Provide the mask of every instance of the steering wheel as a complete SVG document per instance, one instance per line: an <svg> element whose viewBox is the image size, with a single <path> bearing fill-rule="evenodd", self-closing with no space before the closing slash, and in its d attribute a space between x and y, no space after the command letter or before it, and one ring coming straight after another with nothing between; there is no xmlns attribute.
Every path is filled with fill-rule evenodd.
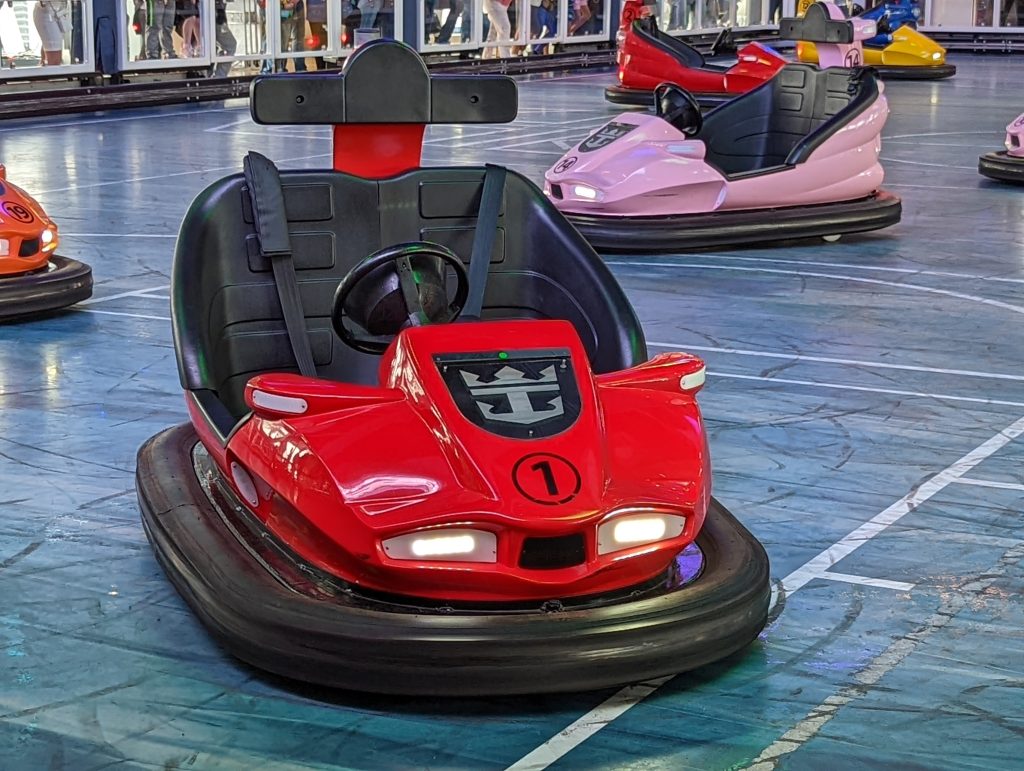
<svg viewBox="0 0 1024 771"><path fill-rule="evenodd" d="M451 250L439 244L427 242L408 242L384 248L368 256L346 274L335 292L332 309L332 326L341 340L354 349L365 353L380 354L386 350L391 341L371 340L356 334L345 322L346 317L372 336L393 336L408 326L451 323L460 315L468 297L469 277L462 260ZM445 265L452 267L458 282L454 298L449 304L445 280Z"/></svg>
<svg viewBox="0 0 1024 771"><path fill-rule="evenodd" d="M693 137L700 133L703 125L703 117L700 106L691 93L672 83L665 82L659 85L654 91L657 116L669 123L688 137Z"/></svg>
<svg viewBox="0 0 1024 771"><path fill-rule="evenodd" d="M724 52L732 52L736 50L736 45L732 33L731 27L724 27L718 34L711 46L709 53L712 57L717 56Z"/></svg>

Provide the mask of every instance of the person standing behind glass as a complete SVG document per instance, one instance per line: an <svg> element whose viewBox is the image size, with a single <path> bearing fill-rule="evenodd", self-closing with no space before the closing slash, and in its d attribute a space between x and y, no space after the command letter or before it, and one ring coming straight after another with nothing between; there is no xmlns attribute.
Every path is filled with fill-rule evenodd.
<svg viewBox="0 0 1024 771"><path fill-rule="evenodd" d="M462 23L460 27L460 42L465 43L468 36L466 33L468 27L467 20L463 15L465 7L464 0L449 0L449 11L444 23L441 27L435 42L442 45L450 44L455 25L457 20L462 16Z"/></svg>
<svg viewBox="0 0 1024 771"><path fill-rule="evenodd" d="M42 52L41 61L43 65L61 65L63 60L64 36L68 23L69 10L66 0L39 0L33 10L33 22L41 41Z"/></svg>
<svg viewBox="0 0 1024 771"><path fill-rule="evenodd" d="M360 28L365 29L370 29L375 28L376 19L382 4L382 0L359 0L358 4L358 8L361 14L360 24Z"/></svg>
<svg viewBox="0 0 1024 771"><path fill-rule="evenodd" d="M492 58L495 54L501 58L507 58L511 56L511 24L508 13L508 6L512 0L483 0L483 9L490 23L490 27L487 37L487 42L498 42L499 46L485 49L483 58Z"/></svg>
<svg viewBox="0 0 1024 771"><path fill-rule="evenodd" d="M168 59L177 58L173 45L172 33L176 18L176 0L135 0L136 7L146 7L147 13L146 55L148 59L161 59L161 50Z"/></svg>
<svg viewBox="0 0 1024 771"><path fill-rule="evenodd" d="M226 7L227 0L215 0L215 43L218 55L227 56L233 56L237 48L237 41L230 29L227 18ZM228 77L233 62L220 62L215 65L213 72L214 77Z"/></svg>
<svg viewBox="0 0 1024 771"><path fill-rule="evenodd" d="M306 21L304 0L280 0L281 12L281 53L305 51L305 33ZM294 68L296 72L304 72L306 67L304 58L294 58ZM278 70L286 70L286 61L282 60L278 62Z"/></svg>

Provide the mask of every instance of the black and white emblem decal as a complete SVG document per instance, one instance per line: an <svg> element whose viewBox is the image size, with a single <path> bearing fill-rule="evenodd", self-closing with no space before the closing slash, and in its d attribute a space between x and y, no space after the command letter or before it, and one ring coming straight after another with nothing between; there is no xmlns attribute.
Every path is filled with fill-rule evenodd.
<svg viewBox="0 0 1024 771"><path fill-rule="evenodd" d="M579 152L590 152L600 150L625 135L637 128L637 124L624 123L612 121L598 130L581 143L579 147Z"/></svg>
<svg viewBox="0 0 1024 771"><path fill-rule="evenodd" d="M574 424L580 413L580 396L568 350L530 351L443 355L434 358L454 400L464 416L476 425L492 433L511 438L528 439L549 437L562 432Z"/></svg>

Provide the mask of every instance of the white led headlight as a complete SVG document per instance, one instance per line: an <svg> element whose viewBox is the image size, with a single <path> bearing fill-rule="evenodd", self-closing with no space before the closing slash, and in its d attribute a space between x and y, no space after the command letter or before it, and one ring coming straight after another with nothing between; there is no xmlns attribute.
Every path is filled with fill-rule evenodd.
<svg viewBox="0 0 1024 771"><path fill-rule="evenodd" d="M420 531L397 536L383 541L382 546L386 555L392 559L401 560L478 562L493 563L497 561L497 539L495 534L487 531L459 528L447 528L435 530Z"/></svg>
<svg viewBox="0 0 1024 771"><path fill-rule="evenodd" d="M578 184L574 184L571 186L572 196L579 198L594 201L599 200L600 194L598 190L588 185Z"/></svg>
<svg viewBox="0 0 1024 771"><path fill-rule="evenodd" d="M652 509L630 508L615 512L598 526L598 553L602 555L637 546L677 538L684 530L686 522L685 516Z"/></svg>

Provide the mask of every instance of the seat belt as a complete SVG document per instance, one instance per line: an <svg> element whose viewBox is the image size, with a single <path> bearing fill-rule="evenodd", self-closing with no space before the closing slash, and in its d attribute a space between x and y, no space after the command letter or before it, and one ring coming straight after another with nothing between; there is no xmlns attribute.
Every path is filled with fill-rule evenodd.
<svg viewBox="0 0 1024 771"><path fill-rule="evenodd" d="M463 317L480 319L491 258L505 186L506 168L487 164L484 178L468 274L469 280L469 289L466 303L463 310Z"/></svg>
<svg viewBox="0 0 1024 771"><path fill-rule="evenodd" d="M243 162L244 175L247 184L260 251L271 263L286 330L299 371L303 376L316 377L316 369L308 336L294 264L283 193L278 170L271 160L256 152L249 152Z"/></svg>

